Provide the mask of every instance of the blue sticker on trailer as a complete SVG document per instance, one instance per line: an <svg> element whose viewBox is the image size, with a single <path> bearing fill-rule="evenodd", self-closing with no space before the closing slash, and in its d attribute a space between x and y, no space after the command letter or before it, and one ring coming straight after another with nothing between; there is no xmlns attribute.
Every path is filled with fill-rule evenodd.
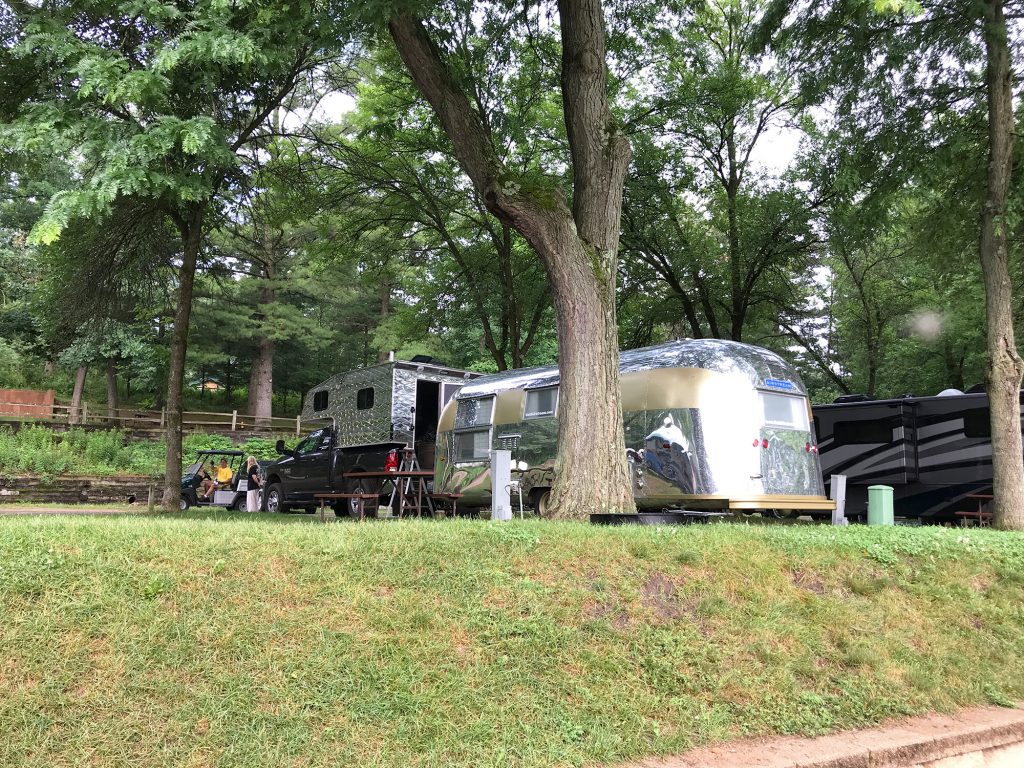
<svg viewBox="0 0 1024 768"><path fill-rule="evenodd" d="M784 380L766 379L764 382L765 386L777 389L788 390L794 390L795 386L792 382Z"/></svg>

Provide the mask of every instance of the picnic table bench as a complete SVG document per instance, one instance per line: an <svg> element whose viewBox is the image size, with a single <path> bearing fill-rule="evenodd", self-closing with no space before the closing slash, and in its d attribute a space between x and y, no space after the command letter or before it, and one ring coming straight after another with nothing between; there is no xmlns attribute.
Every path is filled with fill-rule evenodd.
<svg viewBox="0 0 1024 768"><path fill-rule="evenodd" d="M314 494L314 498L320 501L320 511L319 511L321 522L326 522L326 506L328 501L337 500L355 500L354 510L358 511L360 521L365 520L365 508L368 501L377 502L377 495L372 493L355 492L357 493L320 493Z"/></svg>
<svg viewBox="0 0 1024 768"><path fill-rule="evenodd" d="M972 522L979 527L990 527L992 516L992 512L984 509L986 503L992 501L994 496L990 494L967 494L965 498L977 500L978 504L976 510L955 511L954 514L961 519L961 524L965 527Z"/></svg>

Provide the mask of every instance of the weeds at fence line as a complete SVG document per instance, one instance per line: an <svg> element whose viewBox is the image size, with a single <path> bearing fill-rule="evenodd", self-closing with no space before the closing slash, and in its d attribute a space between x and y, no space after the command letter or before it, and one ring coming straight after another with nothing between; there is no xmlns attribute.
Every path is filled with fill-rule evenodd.
<svg viewBox="0 0 1024 768"><path fill-rule="evenodd" d="M74 428L62 433L40 426L27 426L18 431L0 426L0 474L32 474L48 477L72 474L111 476L122 474L159 475L163 473L165 457L165 444L163 440L133 440L122 430L87 430ZM200 433L184 436L182 466L191 464L199 450L242 450L260 459L276 458L275 438L253 437L239 445L226 436ZM295 443L294 437L288 436L286 440Z"/></svg>

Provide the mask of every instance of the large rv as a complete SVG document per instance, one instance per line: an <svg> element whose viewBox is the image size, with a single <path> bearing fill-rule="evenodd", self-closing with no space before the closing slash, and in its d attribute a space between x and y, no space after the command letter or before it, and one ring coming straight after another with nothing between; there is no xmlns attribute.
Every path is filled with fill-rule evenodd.
<svg viewBox="0 0 1024 768"><path fill-rule="evenodd" d="M682 340L620 354L622 402L627 452L636 503L640 509L769 510L828 515L833 506L824 493L818 457L810 427L811 410L805 387L796 371L776 354L754 346L723 340ZM463 494L459 507L482 507L489 504L491 487L489 450L506 448L521 469L520 484L541 516L545 514L552 484L557 437L559 374L556 366L493 374L467 383L442 412L438 432L435 491Z"/></svg>
<svg viewBox="0 0 1024 768"><path fill-rule="evenodd" d="M847 513L853 517L865 514L868 486L878 484L894 487L894 511L897 516L921 518L925 522L953 522L956 511L977 509L977 500L967 496L992 493L991 437L987 394L965 394L953 389L943 394L927 397L906 397L884 400L841 398L848 401L814 407L814 421L826 486L832 474L847 475Z"/></svg>

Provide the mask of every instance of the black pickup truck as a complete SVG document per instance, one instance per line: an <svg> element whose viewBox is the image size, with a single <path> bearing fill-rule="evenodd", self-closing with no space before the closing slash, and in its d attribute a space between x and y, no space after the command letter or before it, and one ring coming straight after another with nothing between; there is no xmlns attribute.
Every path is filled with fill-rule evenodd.
<svg viewBox="0 0 1024 768"><path fill-rule="evenodd" d="M360 484L347 482L343 476L347 472L368 471L382 471L390 450L406 447L403 442L385 442L368 445L340 446L333 428L328 427L311 433L292 450L285 449L283 441L278 441L276 448L282 458L266 467L266 509L270 512L285 512L295 509L314 510L320 505L313 495L319 493L348 493L366 491ZM350 514L352 506L339 504L334 507L340 514Z"/></svg>

